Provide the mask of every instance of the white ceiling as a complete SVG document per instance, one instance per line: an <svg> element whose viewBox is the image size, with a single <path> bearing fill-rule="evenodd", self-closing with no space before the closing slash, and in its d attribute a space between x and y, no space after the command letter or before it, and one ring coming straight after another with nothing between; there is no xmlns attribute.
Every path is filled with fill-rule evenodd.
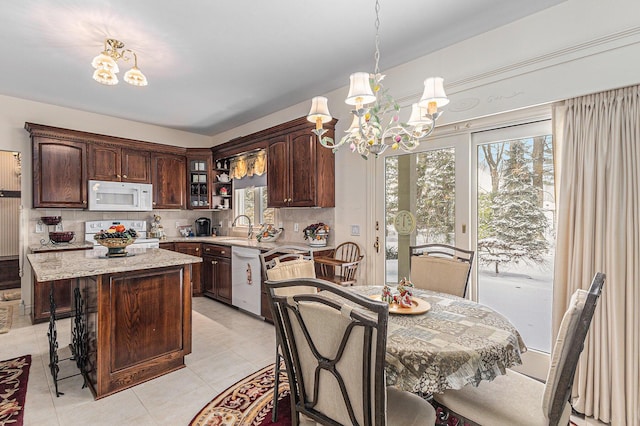
<svg viewBox="0 0 640 426"><path fill-rule="evenodd" d="M0 15L0 38L3 42L0 94L98 113L208 135L213 135L348 84L348 74L357 71L373 71L375 0L326 0L322 1L288 0L234 0L230 1L200 0L167 1L151 0L3 0ZM380 67L382 71L557 4L560 0L381 0L380 23ZM120 85L104 86L93 81L90 61L100 52L106 37L119 39L138 54L138 64L149 80L148 87L133 87L123 82L123 74L131 65L120 62Z"/></svg>

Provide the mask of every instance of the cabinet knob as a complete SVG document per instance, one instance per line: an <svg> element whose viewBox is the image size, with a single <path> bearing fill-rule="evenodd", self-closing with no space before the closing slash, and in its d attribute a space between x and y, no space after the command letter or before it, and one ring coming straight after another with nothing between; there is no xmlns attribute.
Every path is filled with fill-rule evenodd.
<svg viewBox="0 0 640 426"><path fill-rule="evenodd" d="M283 201L285 204L287 202L287 198L286 197Z"/></svg>
<svg viewBox="0 0 640 426"><path fill-rule="evenodd" d="M208 248L207 248L204 250L208 252L211 250Z"/></svg>
<svg viewBox="0 0 640 426"><path fill-rule="evenodd" d="M221 251L221 254L225 254L225 251Z"/></svg>
<svg viewBox="0 0 640 426"><path fill-rule="evenodd" d="M121 177L121 175L120 174L116 174L116 176L119 180Z"/></svg>
<svg viewBox="0 0 640 426"><path fill-rule="evenodd" d="M195 251L197 252L201 249L198 248L196 248Z"/></svg>
<svg viewBox="0 0 640 426"><path fill-rule="evenodd" d="M126 175L121 176L126 179L128 176Z"/></svg>
<svg viewBox="0 0 640 426"><path fill-rule="evenodd" d="M152 202L152 206L153 204L155 207L156 203L157 202Z"/></svg>
<svg viewBox="0 0 640 426"><path fill-rule="evenodd" d="M211 261L212 266L213 265L215 265L219 262L215 261Z"/></svg>

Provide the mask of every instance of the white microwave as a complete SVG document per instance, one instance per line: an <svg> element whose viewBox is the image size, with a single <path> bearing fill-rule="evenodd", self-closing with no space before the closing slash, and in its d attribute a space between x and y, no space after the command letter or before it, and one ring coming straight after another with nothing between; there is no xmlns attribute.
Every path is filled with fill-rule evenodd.
<svg viewBox="0 0 640 426"><path fill-rule="evenodd" d="M88 190L89 196L88 210L95 211L152 211L152 184L118 182L89 180L89 186Z"/></svg>

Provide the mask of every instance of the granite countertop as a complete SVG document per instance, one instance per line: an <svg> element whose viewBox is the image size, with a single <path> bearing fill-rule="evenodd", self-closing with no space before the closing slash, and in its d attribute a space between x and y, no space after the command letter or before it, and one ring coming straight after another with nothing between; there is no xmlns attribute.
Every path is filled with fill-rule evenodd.
<svg viewBox="0 0 640 426"><path fill-rule="evenodd" d="M128 246L127 250L132 256L113 258L105 258L106 248L99 247L92 250L61 251L45 253L32 253L27 256L37 280L44 281L93 276L105 274L188 264L202 262L202 258L171 251L160 249L132 248Z"/></svg>
<svg viewBox="0 0 640 426"><path fill-rule="evenodd" d="M160 241L160 243L165 243L186 242L218 244L221 245L256 248L262 250L268 250L287 245L303 246L308 248L315 252L316 251L330 250L336 247L329 245L322 247L316 247L308 246L305 242L283 241L279 240L274 242L258 242L255 238L249 239L245 237L221 236L199 236L197 237L168 237L165 239Z"/></svg>
<svg viewBox="0 0 640 426"><path fill-rule="evenodd" d="M84 241L78 241L80 242L60 243L34 244L29 246L29 250L33 253L48 251L75 250L83 250L90 249L94 248L94 245L88 242Z"/></svg>

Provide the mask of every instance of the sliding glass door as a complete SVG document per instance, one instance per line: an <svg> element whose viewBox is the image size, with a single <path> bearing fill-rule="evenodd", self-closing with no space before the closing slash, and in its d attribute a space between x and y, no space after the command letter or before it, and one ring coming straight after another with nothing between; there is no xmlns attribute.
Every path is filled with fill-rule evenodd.
<svg viewBox="0 0 640 426"><path fill-rule="evenodd" d="M476 156L475 179L476 223L475 232L477 268L477 300L507 316L520 332L529 348L547 353L551 351L551 311L554 257L555 253L555 201L553 143L548 122L475 134L472 136Z"/></svg>
<svg viewBox="0 0 640 426"><path fill-rule="evenodd" d="M395 284L404 277L409 277L409 245L437 242L474 250L476 254L471 279L469 297L492 308L506 316L517 327L531 352L550 353L553 262L555 251L555 198L553 160L553 142L550 131L551 123L547 121L473 133L464 132L423 142L418 153L385 153L376 166L378 203L378 235L382 260L376 263L376 277L384 277L384 283ZM407 226L405 210L415 218L415 226Z"/></svg>

